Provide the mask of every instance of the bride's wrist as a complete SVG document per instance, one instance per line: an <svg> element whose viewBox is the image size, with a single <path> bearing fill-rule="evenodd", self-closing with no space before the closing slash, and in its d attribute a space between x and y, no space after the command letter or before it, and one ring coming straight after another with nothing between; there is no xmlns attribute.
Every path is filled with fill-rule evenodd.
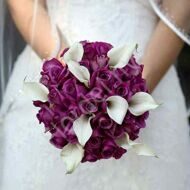
<svg viewBox="0 0 190 190"><path fill-rule="evenodd" d="M142 76L144 80L145 78L147 87L149 93L153 93L151 92L153 91L155 87L153 83L152 85L152 81L154 80L152 80L150 75L146 72L143 71Z"/></svg>

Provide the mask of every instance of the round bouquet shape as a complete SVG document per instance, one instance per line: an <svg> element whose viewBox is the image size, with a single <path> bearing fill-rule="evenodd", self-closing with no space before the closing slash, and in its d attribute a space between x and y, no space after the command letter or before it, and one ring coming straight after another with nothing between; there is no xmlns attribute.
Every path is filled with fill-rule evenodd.
<svg viewBox="0 0 190 190"><path fill-rule="evenodd" d="M107 159L112 158L119 159L128 149L132 149L139 155L155 156L152 150L144 144L134 142L138 137L140 130L146 126L145 122L149 114L149 110L157 108L158 105L147 91L146 82L142 77L143 65L138 64L133 54L137 47L136 44L130 46L126 45L114 48L111 44L103 42L98 42L80 41L65 49L60 57L61 61L55 58L45 61L41 73L40 83L30 82L25 82L24 87L24 91L33 96L33 105L40 108L37 117L40 123L44 123L45 131L51 134L50 143L61 150L61 156L66 166L67 173L72 173L79 164L87 161L92 162L102 159Z"/></svg>

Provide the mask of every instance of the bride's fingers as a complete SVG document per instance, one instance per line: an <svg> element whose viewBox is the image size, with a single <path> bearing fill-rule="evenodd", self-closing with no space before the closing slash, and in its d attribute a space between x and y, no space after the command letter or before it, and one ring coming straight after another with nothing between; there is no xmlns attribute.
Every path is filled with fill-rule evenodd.
<svg viewBox="0 0 190 190"><path fill-rule="evenodd" d="M63 60L62 56L61 56L63 52L64 49L61 49L58 54L56 58L60 61L63 66L65 66L66 65L64 61Z"/></svg>

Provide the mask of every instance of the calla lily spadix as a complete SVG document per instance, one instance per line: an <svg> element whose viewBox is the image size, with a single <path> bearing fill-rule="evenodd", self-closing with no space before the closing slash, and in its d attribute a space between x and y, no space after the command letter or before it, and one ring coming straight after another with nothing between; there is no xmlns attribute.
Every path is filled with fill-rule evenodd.
<svg viewBox="0 0 190 190"><path fill-rule="evenodd" d="M92 134L92 128L90 123L90 119L91 120L93 116L92 116L83 115L81 116L77 119L74 121L73 125L73 129L78 139L79 143L83 146L84 146L91 136Z"/></svg>
<svg viewBox="0 0 190 190"><path fill-rule="evenodd" d="M69 174L70 174L77 168L81 161L84 155L84 150L80 144L66 144L68 145L64 146L61 152L61 156L66 167L66 173Z"/></svg>
<svg viewBox="0 0 190 190"><path fill-rule="evenodd" d="M33 100L37 100L46 101L48 100L48 95L49 91L48 90L45 86L40 83L36 82L25 82L24 80L23 87L23 92L29 97Z"/></svg>
<svg viewBox="0 0 190 190"><path fill-rule="evenodd" d="M128 63L130 59L133 54L134 50L137 49L137 44L134 44L130 45L124 45L120 47L114 47L110 50L108 52L109 61L108 64L109 64L111 68L121 68L125 67Z"/></svg>
<svg viewBox="0 0 190 190"><path fill-rule="evenodd" d="M125 137L120 138L122 139L117 140L117 144L124 148L133 150L137 155L146 156L150 156L158 158L158 157L151 148L144 144L135 142L130 140L129 136L126 132L124 136Z"/></svg>
<svg viewBox="0 0 190 190"><path fill-rule="evenodd" d="M123 121L128 109L128 105L127 100L120 96L111 96L106 100L108 104L107 108L107 112L111 119L112 119L117 123L121 125Z"/></svg>
<svg viewBox="0 0 190 190"><path fill-rule="evenodd" d="M90 75L89 71L86 67L79 64L79 63L82 59L84 52L84 51L83 47L81 43L74 43L64 55L63 58L64 63L68 66L69 71L81 82L88 86L88 83L90 79Z"/></svg>
<svg viewBox="0 0 190 190"><path fill-rule="evenodd" d="M151 95L145 92L137 92L136 94L132 96L131 100L129 102L129 110L133 115L137 116L141 115L147 111L154 109L155 109L160 105L158 104L157 104Z"/></svg>

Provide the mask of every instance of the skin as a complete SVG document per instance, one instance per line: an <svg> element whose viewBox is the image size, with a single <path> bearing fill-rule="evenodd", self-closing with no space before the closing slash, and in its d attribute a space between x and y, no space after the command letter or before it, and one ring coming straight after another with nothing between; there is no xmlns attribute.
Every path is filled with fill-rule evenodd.
<svg viewBox="0 0 190 190"><path fill-rule="evenodd" d="M35 30L32 43L32 22L34 7L34 0L7 0L10 10L12 16L16 25L26 42L31 45L35 52L43 59L48 58L51 54L55 47L55 40L51 32L51 26L50 19L47 12L45 0L38 0L39 4L37 14L36 26L37 30ZM160 20L157 25L150 40L142 61L144 65L143 77L147 80L149 91L152 92L155 88L170 66L171 66L178 56L182 48L183 48L184 42L171 30ZM171 0L165 0L164 3L169 9L168 11L174 16L176 21L182 26L187 26L187 20L190 20L190 1L188 0L180 0L180 3L171 3ZM189 28L184 28L187 30ZM64 49L64 44L62 46Z"/></svg>
<svg viewBox="0 0 190 190"><path fill-rule="evenodd" d="M50 19L46 10L46 5L45 0L38 0L39 3L36 18L36 22L35 26L36 30L33 32L32 28L33 28L33 19L34 5L34 0L7 0L10 12L15 23L18 29L23 37L27 43L31 45L34 50L42 59L44 58L48 58L51 54L51 53L55 46L55 40L52 34ZM33 41L32 40L33 37Z"/></svg>
<svg viewBox="0 0 190 190"><path fill-rule="evenodd" d="M142 62L144 65L143 76L147 81L147 85L150 93L151 92L152 92L165 74L169 68L174 62L178 56L184 45L184 42L169 28L161 21L160 20L150 40L147 48L144 55Z"/></svg>

